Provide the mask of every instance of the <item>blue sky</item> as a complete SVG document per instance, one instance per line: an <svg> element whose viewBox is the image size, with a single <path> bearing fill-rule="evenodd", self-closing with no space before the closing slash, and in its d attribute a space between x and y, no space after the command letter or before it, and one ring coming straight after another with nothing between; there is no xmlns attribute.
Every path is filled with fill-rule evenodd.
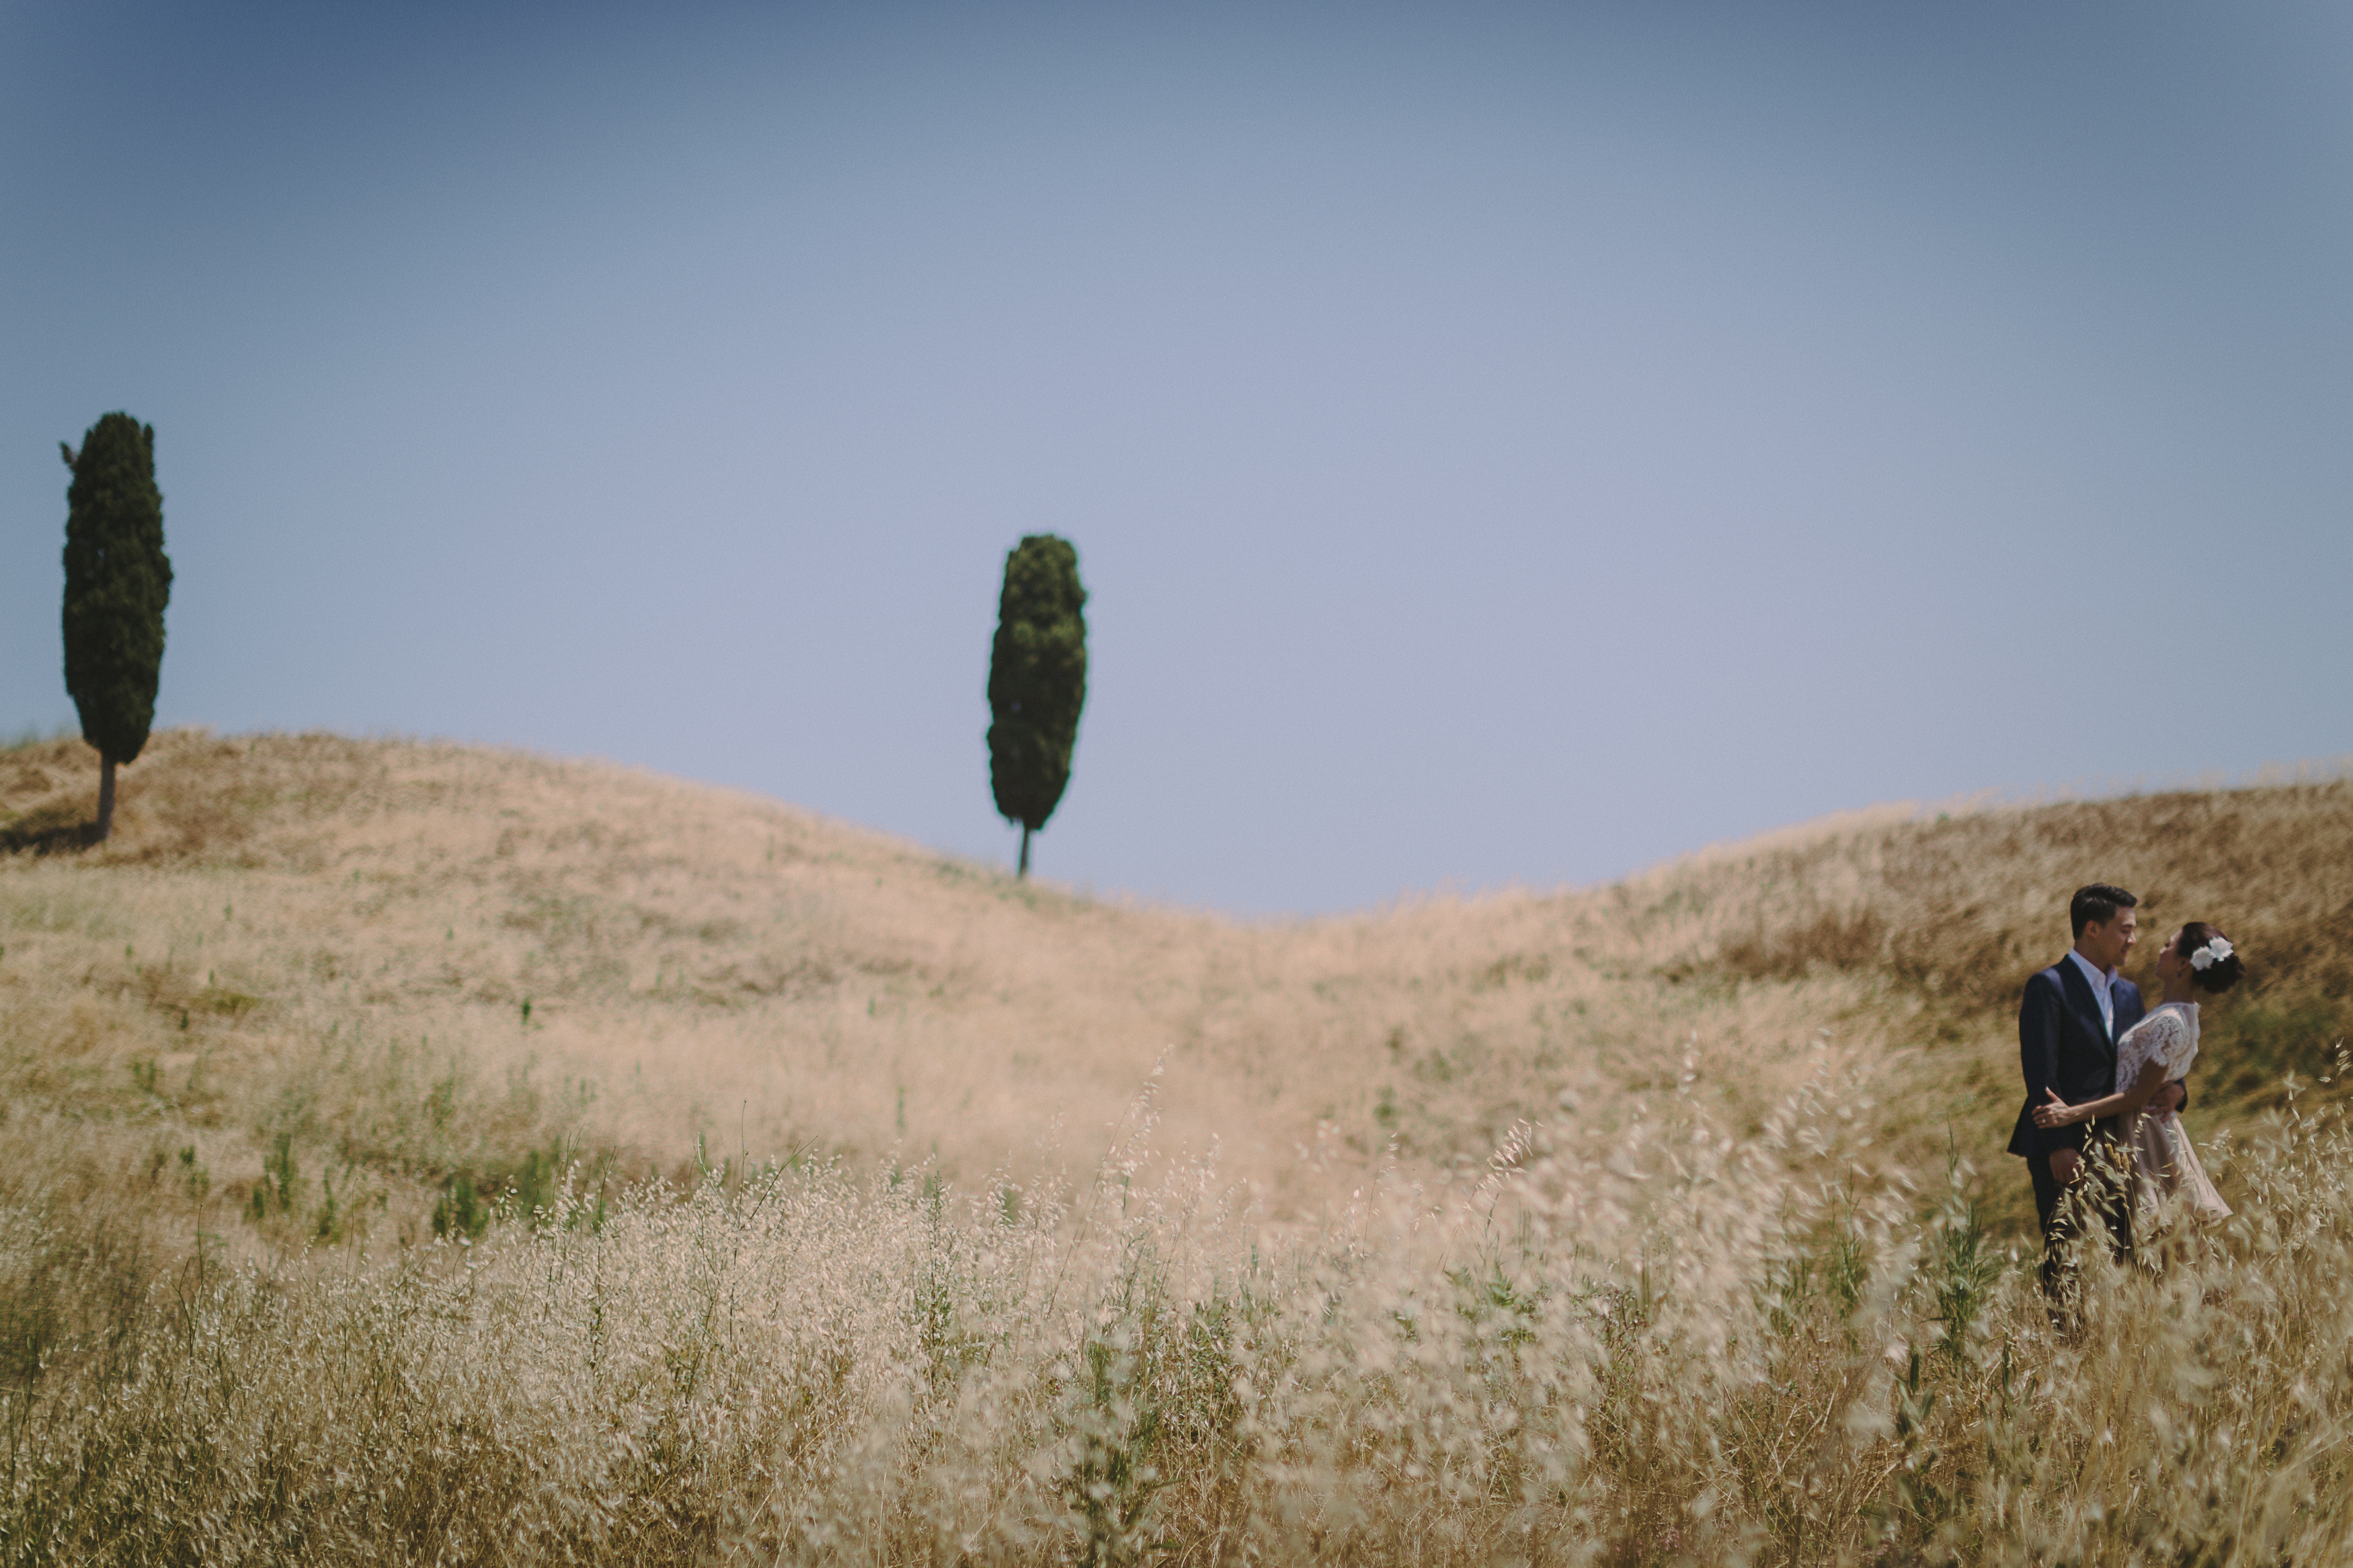
<svg viewBox="0 0 2353 1568"><path fill-rule="evenodd" d="M2172 780L2347 752L2353 716L2353 22L2340 7L2131 5L1818 6L872 5L684 8L14 5L0 21L0 729L68 724L56 636L65 473L55 447L115 407L154 424L175 584L159 721L452 736L608 758L761 791L955 851L1011 860L987 789L984 680L1002 555L1026 531L1071 537L1091 592L1092 684L1071 791L1036 848L1042 875L1250 913L1352 908L1421 889L1598 880L1700 845L1874 800Z"/></svg>

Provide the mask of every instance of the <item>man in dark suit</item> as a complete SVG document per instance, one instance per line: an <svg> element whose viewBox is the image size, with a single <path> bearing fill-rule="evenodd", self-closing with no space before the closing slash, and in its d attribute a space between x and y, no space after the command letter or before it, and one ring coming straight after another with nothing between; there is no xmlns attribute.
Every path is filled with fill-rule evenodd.
<svg viewBox="0 0 2353 1568"><path fill-rule="evenodd" d="M2119 1259L2131 1251L2129 1194L2116 1178L2120 1118L2041 1130L2031 1113L2053 1088L2071 1105L2098 1099L2116 1092L2116 1041L2145 1015L2139 987L2119 973L2137 936L2137 898L2119 887L2095 883L2078 889L2070 903L2074 948L2058 963L2029 979L2018 1024L2026 1096L2008 1151L2027 1160L2045 1247L2042 1278L2045 1290L2058 1295L2063 1284L2063 1252L2072 1220L2061 1197L2069 1188L2083 1185L2088 1201L2103 1215ZM2168 1084L2148 1107L2153 1110L2181 1104L2187 1098L2179 1084ZM2110 1159L2098 1157L2104 1144Z"/></svg>

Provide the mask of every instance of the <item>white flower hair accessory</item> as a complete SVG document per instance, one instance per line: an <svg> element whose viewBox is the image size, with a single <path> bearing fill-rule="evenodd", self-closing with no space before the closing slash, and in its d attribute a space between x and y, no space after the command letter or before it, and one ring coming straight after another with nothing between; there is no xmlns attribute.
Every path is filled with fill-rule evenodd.
<svg viewBox="0 0 2353 1568"><path fill-rule="evenodd" d="M2193 969L2201 972L2232 956L2234 951L2229 940L2218 934L2190 955L2190 963Z"/></svg>

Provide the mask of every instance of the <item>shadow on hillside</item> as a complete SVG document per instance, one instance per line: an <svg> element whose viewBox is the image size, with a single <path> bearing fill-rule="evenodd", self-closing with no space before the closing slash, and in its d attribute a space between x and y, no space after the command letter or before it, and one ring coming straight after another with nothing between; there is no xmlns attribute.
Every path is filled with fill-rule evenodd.
<svg viewBox="0 0 2353 1568"><path fill-rule="evenodd" d="M69 819L61 813L38 812L0 827L0 855L14 855L28 852L37 857L84 850L98 843L95 820Z"/></svg>

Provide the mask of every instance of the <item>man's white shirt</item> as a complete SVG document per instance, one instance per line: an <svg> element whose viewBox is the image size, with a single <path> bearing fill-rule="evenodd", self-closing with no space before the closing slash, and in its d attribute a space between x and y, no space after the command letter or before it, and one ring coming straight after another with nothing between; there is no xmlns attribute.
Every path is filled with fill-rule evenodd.
<svg viewBox="0 0 2353 1568"><path fill-rule="evenodd" d="M2114 1000L2111 989L2115 972L2104 972L2097 969L2077 951L2071 949L2069 955L2091 982L2107 1035L2113 1043L2115 1037Z"/></svg>

